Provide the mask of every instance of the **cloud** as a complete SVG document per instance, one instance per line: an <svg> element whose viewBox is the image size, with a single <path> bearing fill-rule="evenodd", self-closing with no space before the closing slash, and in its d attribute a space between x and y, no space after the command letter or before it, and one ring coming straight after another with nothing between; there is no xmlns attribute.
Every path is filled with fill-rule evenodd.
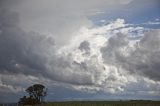
<svg viewBox="0 0 160 106"><path fill-rule="evenodd" d="M32 32L26 32L19 28L19 26L15 23L14 18L12 18L12 14L15 15L14 13L6 11L4 13L4 10L1 14L1 20L2 24L1 28L0 51L0 61L1 65L0 66L1 74L20 74L29 75L37 77L43 77L62 82L66 83L77 84L92 84L91 78L89 77L91 76L86 73L82 72L81 71L77 72L72 69L72 62L73 60L68 61L69 57L65 56L67 57L60 56L56 54L55 47L55 43L52 35L42 35L38 33ZM11 17L4 18L2 18L6 16L7 13L7 17L11 15ZM5 20L9 20L10 21L5 21Z"/></svg>
<svg viewBox="0 0 160 106"><path fill-rule="evenodd" d="M159 80L160 75L158 70L159 66L159 60L158 62L159 56L159 47L160 43L159 45L160 37L160 31L158 30L153 30L145 34L143 38L140 41L138 46L136 50L132 53L131 54L127 60L127 62L129 66L125 66L129 68L129 70L133 71L133 70L137 72L138 73L144 74L146 76L154 80L159 81L160 79Z"/></svg>
<svg viewBox="0 0 160 106"><path fill-rule="evenodd" d="M140 60L136 60L136 54L138 55L140 51L144 49L148 51L157 51L156 46L158 42L158 38L153 43L151 38L144 38L148 36L146 34L139 42L139 46L135 47L131 47L129 38L127 34L135 30L132 30L125 25L124 20L119 19L106 25L101 27L88 29L89 28L82 28L75 37L72 42L65 46L61 48L57 48L55 39L54 39L53 35L46 35L33 32L28 32L24 31L18 26L18 20L16 24L15 22L16 18L12 18L15 14L11 12L6 11L1 14L7 14L7 16L12 15L6 18L1 17L1 22L3 22L3 26L1 26L0 53L0 62L1 78L3 77L2 83L5 83L1 86L6 86L5 82L9 84L8 88L12 88L9 86L13 86L17 87L22 86L23 89L27 86L17 79L13 81L9 81L10 78L19 75L19 78L25 76L27 77L21 78L24 82L28 81L27 85L41 81L41 83L49 83L47 82L58 84L56 83L69 87L69 88L79 90L85 92L95 93L98 91L102 91L111 94L123 93L127 85L133 83L137 83L137 78L133 75L129 75L127 71L131 72L136 73L140 71L140 75L144 75L149 76L150 70L143 71L143 70L138 70L140 65L135 64ZM156 76L148 77L154 80L154 79L158 79L158 75L157 71L152 71L156 73L157 77ZM153 47L148 46L146 42L150 42ZM83 55L83 52L89 52L89 55ZM154 58L152 62L158 63L158 60L154 61ZM2 21L4 19L11 20L9 21ZM144 60L141 55L141 60ZM142 48L143 49L138 49L138 47ZM157 37L159 34L157 31ZM9 24L6 22L10 22ZM122 30L126 29L126 31ZM134 71L132 70L137 69ZM135 77L136 79L132 78Z"/></svg>
<svg viewBox="0 0 160 106"><path fill-rule="evenodd" d="M112 0L113 1L105 0L101 0L101 2L98 1L100 0L80 0L82 1L76 0L68 0L70 1L60 0L62 1L57 0L51 1L53 0L44 0L46 1L40 0L33 0L35 1L28 0L30 1L21 0L15 5L11 7L12 10L17 12L18 14L19 12L21 22L20 25L23 29L28 31L33 30L42 33L51 33L54 37L56 39L57 43L59 46L63 46L68 43L69 43L73 36L75 36L77 32L82 26L85 27L91 27L93 24L91 20L89 19L90 15L102 13L108 11L114 7L115 8L119 8L124 5L126 5L132 1L130 0L118 0L120 1ZM9 2L8 5L10 5Z"/></svg>
<svg viewBox="0 0 160 106"><path fill-rule="evenodd" d="M160 43L159 45L160 38L159 40L160 31L158 30L152 30L150 31L145 33L143 37L136 43L135 42L134 48L130 47L128 36L122 35L124 34L119 34L110 38L109 39L106 45L106 46L101 49L102 55L103 58L105 63L112 65L114 65L117 67L121 67L128 71L136 73L141 74L150 78L154 80L159 81L159 70L158 72L159 64L159 60L158 62L159 54L159 48L158 50Z"/></svg>
<svg viewBox="0 0 160 106"><path fill-rule="evenodd" d="M90 45L88 41L84 41L79 45L79 49L83 52L84 50L85 54L90 54L90 46L88 45Z"/></svg>
<svg viewBox="0 0 160 106"><path fill-rule="evenodd" d="M102 91L108 93L117 93L123 92L125 88L128 84L136 82L137 79L131 78L135 76L128 75L128 71L131 73L133 69L137 69L136 73L139 68L134 66L141 65L136 63L140 60L135 60L136 58L133 54L138 52L139 48L131 47L129 38L127 34L132 32L128 31L123 31L126 26L123 19L118 19L105 26L94 28L89 29L85 28L80 31L75 37L77 43L72 42L67 45L64 45L65 49L60 49L56 48L56 42L53 35L46 35L33 32L26 32L19 28L18 23L12 23L12 19L8 25L7 22L9 21L3 21L3 25L1 29L1 51L0 53L1 63L0 67L2 75L8 74L14 76L17 74L29 76L25 79L32 82L29 83L37 82L41 78L52 81L55 83L66 84L72 88L82 91L87 92L93 92ZM143 43L143 47L150 47L144 45L145 41L150 42L152 41L144 40L146 35L139 41L140 47ZM83 51L91 53L88 55L83 55ZM149 72L150 70L146 72L141 71L145 73L139 73L142 75ZM158 44L158 38L157 41L152 42L153 44L157 42ZM3 14L10 14L9 12L7 13L3 12ZM86 36L86 30L88 35L90 36ZM104 46L104 42L106 42L106 46ZM134 57L132 59L131 53ZM122 69L128 70L126 72ZM101 42L97 43L100 39ZM126 30L130 30L128 27ZM154 49L151 46L150 49ZM158 78L157 76L153 78ZM3 83L7 81L5 80Z"/></svg>
<svg viewBox="0 0 160 106"><path fill-rule="evenodd" d="M128 45L129 42L126 36L127 35L120 34L119 32L119 34L110 38L109 39L107 42L107 46L102 48L101 50L102 54L102 57L106 60L103 60L107 63L113 64L117 64L117 60L119 59L118 56L120 57L123 52L122 50L125 49L125 46Z"/></svg>
<svg viewBox="0 0 160 106"><path fill-rule="evenodd" d="M134 34L134 31L138 32L142 37L142 33L146 32L145 31L145 29L141 27L131 27L127 25L123 19L118 19L104 26L90 29L84 29L80 32L79 36L75 36L72 43L67 45L62 49L61 48L60 53L67 56L69 54L72 58L76 67L76 70L79 69L82 71L89 72L92 77L92 85L84 85L74 86L74 89L90 92L94 92L101 91L114 94L125 92L125 89L129 83L138 83L137 81L138 77L136 75L128 73L128 71L122 67L123 62L127 56L129 56L132 51L135 50L135 45L137 41L138 40L130 39L133 37L130 35ZM83 49L87 46L88 48L88 44L87 42L85 46L80 45L86 41L89 42L90 50L90 55L83 55L83 51L79 51L79 47L83 47ZM140 40L139 38L138 41Z"/></svg>
<svg viewBox="0 0 160 106"><path fill-rule="evenodd" d="M37 1L30 2L26 1L16 2L9 12L8 9L1 9L0 14L0 91L4 98L5 92L9 94L18 92L23 93L24 89L30 85L36 83L41 83L46 85L51 91L56 92L54 88L55 86L59 86L65 90L69 89L75 92L82 92L86 94L95 94L101 92L110 95L118 95L140 93L144 95L147 91L147 95L157 95L159 88L159 75L158 71L159 65L159 30L152 30L128 24L126 24L124 19L118 19L109 22L101 26L94 26L92 22L88 17L93 13L104 12L100 10L109 9L115 6L127 5L128 0L108 2L104 0L103 3L96 0L92 2L91 1L80 1L72 1L72 3L64 1L47 1L49 2L40 1L37 5ZM109 6L106 8L105 2ZM10 6L7 2L6 5ZM28 5L34 5L31 7Z"/></svg>
<svg viewBox="0 0 160 106"><path fill-rule="evenodd" d="M106 71L102 72L99 70L104 70L103 65L104 64L96 63L100 60L97 61L96 54L92 54L85 57L89 59L80 62L76 61L75 57L77 53L70 55L70 53L66 53L66 55L62 54L58 54L55 41L53 36L51 35L45 35L33 32L26 32L21 29L18 24L18 20L16 24L15 21L19 17L13 12L7 11L3 11L1 17L2 26L1 26L0 53L0 65L1 75L3 75L5 80L3 80L3 84L7 82L7 79L5 77L7 77L7 74L12 76L19 75L23 75L27 76L26 79L21 79L23 80L32 81L29 83L38 82L38 80L43 78L46 79L54 81L58 83L64 83L75 86L85 88L86 90L90 89L98 88L98 89L104 84L103 81L105 81ZM79 42L79 47L76 47L77 50L81 49L81 51L85 50L85 52L90 52L90 43L87 41L82 41L84 42ZM8 82L12 87L17 80L18 82L18 86L22 84L17 79L15 82ZM99 39L93 37L93 41L101 39L101 36ZM91 46L93 47L94 46L96 42L92 42ZM83 58L83 54L79 54L81 55L79 56ZM14 16L16 18L11 18ZM92 49L91 51L96 51ZM5 20L9 20L10 21L5 21ZM6 15L6 18L2 18L5 17ZM99 48L101 47L96 46ZM23 87L25 87L24 84ZM92 37L94 36L93 34ZM114 76L117 77L119 76Z"/></svg>
<svg viewBox="0 0 160 106"><path fill-rule="evenodd" d="M17 73L21 73L30 74L30 73L31 72L27 71L28 66L33 72L32 74L36 74L36 70L44 70L43 66L44 64L41 59L44 57L39 56L45 52L40 52L40 48L42 48L48 44L49 43L46 38L45 40L41 38L43 36L38 34L30 32L28 33L23 32L17 25L15 22L17 20L15 16L17 15L11 12L3 11L1 17L0 15L1 21L1 29L0 50L1 54L0 59L1 66L0 64L1 73L10 72ZM42 46L43 45L37 46L40 44L45 42L46 39L47 43ZM37 53L34 52L36 51ZM5 15L7 14L7 16ZM6 19L5 17L6 16Z"/></svg>

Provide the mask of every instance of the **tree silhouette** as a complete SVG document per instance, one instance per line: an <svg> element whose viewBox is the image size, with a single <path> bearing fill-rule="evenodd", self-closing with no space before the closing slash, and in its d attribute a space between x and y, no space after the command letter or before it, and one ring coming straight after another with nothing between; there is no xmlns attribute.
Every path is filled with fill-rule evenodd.
<svg viewBox="0 0 160 106"><path fill-rule="evenodd" d="M44 102L44 97L46 96L47 92L47 90L44 85L39 84L35 84L31 86L26 89L26 91L29 95L29 97L24 96L22 99L21 97L19 103L24 105L29 104L33 105L34 104L39 104L43 102Z"/></svg>
<svg viewBox="0 0 160 106"><path fill-rule="evenodd" d="M45 86L44 86L40 84L36 84L32 86L31 86L26 89L26 92L29 93L30 97L35 99L37 103L39 103L43 102L43 100L46 95L46 91Z"/></svg>

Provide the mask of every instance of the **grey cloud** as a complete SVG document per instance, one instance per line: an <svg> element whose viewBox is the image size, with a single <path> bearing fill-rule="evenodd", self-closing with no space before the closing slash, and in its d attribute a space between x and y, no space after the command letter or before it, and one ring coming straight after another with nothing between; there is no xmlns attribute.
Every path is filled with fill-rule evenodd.
<svg viewBox="0 0 160 106"><path fill-rule="evenodd" d="M109 1L111 0L100 0L102 1L96 0L67 0L69 1L63 0L33 0L16 0L18 1L17 5L14 5L11 9L19 13L20 14L21 24L20 22L21 27L25 30L33 30L37 31L41 33L52 33L54 36L59 46L63 46L70 42L70 40L81 27L87 27L92 25L93 24L89 18L92 14L102 13L105 11L109 11L112 7L117 8L130 2L132 1L130 0L118 0L120 1L115 0Z"/></svg>
<svg viewBox="0 0 160 106"><path fill-rule="evenodd" d="M110 38L107 45L105 47L101 48L102 57L103 57L105 63L116 66L117 68L120 67L132 73L137 73L141 75L152 79L153 80L160 81L159 67L160 65L160 48L160 31L158 30L151 30L150 32L146 32L141 40L137 43L136 42L134 49L136 50L129 50L130 48L129 43L124 40L128 37L122 37L118 35L115 36ZM125 46L127 49L122 51L122 50ZM128 53L127 54L127 55L124 54Z"/></svg>
<svg viewBox="0 0 160 106"><path fill-rule="evenodd" d="M23 73L29 74L29 73L33 72L35 75L37 70L45 70L44 68L43 57L40 56L40 52L39 54L35 53L34 49L35 50L40 50L39 44L42 43L41 35L40 34L30 33L26 33L19 28L16 22L19 20L15 17L19 17L13 12L1 11L0 19L1 19L0 23L2 25L0 29L1 33L0 34L0 68L1 72L21 73ZM37 35L38 39L34 39ZM31 72L28 70L32 70Z"/></svg>
<svg viewBox="0 0 160 106"><path fill-rule="evenodd" d="M8 9L12 7L14 5L18 3L18 0L13 0L15 1L11 0L13 1L7 0L1 0L0 3L0 9Z"/></svg>
<svg viewBox="0 0 160 106"><path fill-rule="evenodd" d="M83 52L85 52L85 54L90 54L90 45L88 41L84 41L80 43L82 44L79 45L79 49Z"/></svg>
<svg viewBox="0 0 160 106"><path fill-rule="evenodd" d="M155 80L160 81L160 75L159 71L160 65L160 54L159 56L160 52L160 31L158 30L153 30L149 32L144 35L144 36L139 43L139 45L137 49L132 53L131 54L129 58L127 58L128 65L124 66L130 69L129 70L133 71L137 71L135 72L143 74L146 76L150 78Z"/></svg>
<svg viewBox="0 0 160 106"><path fill-rule="evenodd" d="M85 70L83 69L87 69L87 65L86 62L83 62L79 63L75 61L74 60L73 64L80 67L80 69Z"/></svg>
<svg viewBox="0 0 160 106"><path fill-rule="evenodd" d="M74 60L72 58L68 58L66 55L66 57L60 58L55 57L55 60L51 60L49 64L48 65L48 73L50 76L50 78L52 78L60 82L65 83L76 85L91 85L93 84L92 79L92 75L90 75L90 74L83 71L81 69L79 66L80 65L75 65Z"/></svg>
<svg viewBox="0 0 160 106"><path fill-rule="evenodd" d="M56 54L56 52L55 43L52 35L45 35L34 32L26 32L22 30L19 26L18 21L18 17L16 13L8 11L1 11L0 20L1 27L0 28L0 73L3 74L21 74L34 76L39 77L43 77L55 81L62 83L65 83L77 85L85 85L92 84L92 76L84 72L78 71L76 71L76 66L72 66L72 62L73 62L72 58L71 58Z"/></svg>
<svg viewBox="0 0 160 106"><path fill-rule="evenodd" d="M104 60L106 63L114 65L114 64L118 64L119 61L116 59L120 59L120 58L122 54L121 49L125 47L127 44L128 46L129 41L127 37L127 35L124 35L120 33L112 37L107 41L106 46L101 48L102 56L103 59L104 57Z"/></svg>

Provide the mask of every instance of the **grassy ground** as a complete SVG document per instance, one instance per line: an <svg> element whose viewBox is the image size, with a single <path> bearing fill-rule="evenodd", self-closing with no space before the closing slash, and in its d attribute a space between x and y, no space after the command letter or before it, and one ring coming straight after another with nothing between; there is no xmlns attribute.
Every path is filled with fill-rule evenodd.
<svg viewBox="0 0 160 106"><path fill-rule="evenodd" d="M160 106L160 101L76 101L78 102L74 101L76 102L51 102L46 104L45 106Z"/></svg>
<svg viewBox="0 0 160 106"><path fill-rule="evenodd" d="M35 106L160 106L160 101L138 101L140 100L136 101L135 100L133 101L81 101L65 102L49 102L44 104L38 105L32 105ZM0 104L0 106L19 106L16 104ZM30 106L29 104L28 106Z"/></svg>

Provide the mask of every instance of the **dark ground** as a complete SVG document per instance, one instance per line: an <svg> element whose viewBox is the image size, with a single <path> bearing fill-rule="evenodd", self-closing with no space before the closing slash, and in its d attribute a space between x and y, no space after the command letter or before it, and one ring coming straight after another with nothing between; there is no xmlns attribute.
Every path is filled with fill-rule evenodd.
<svg viewBox="0 0 160 106"><path fill-rule="evenodd" d="M144 100L146 101L142 100L133 100L129 101L75 101L59 102L48 102L44 104L38 105L33 105L36 106L160 106L160 101L152 101ZM16 103L14 104L0 104L0 106L18 106Z"/></svg>

